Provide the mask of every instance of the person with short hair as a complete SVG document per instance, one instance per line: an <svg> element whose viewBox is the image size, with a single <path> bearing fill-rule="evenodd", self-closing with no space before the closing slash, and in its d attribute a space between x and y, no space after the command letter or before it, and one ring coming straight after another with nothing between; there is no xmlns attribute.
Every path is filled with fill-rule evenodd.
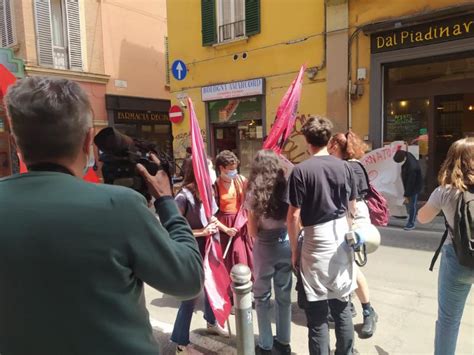
<svg viewBox="0 0 474 355"><path fill-rule="evenodd" d="M415 229L415 224L417 212L418 195L423 190L423 180L420 163L411 152L401 149L394 154L393 159L397 164L402 164L401 169L401 177L404 189L404 203L407 209L408 215L407 223L403 230L411 230Z"/></svg>
<svg viewBox="0 0 474 355"><path fill-rule="evenodd" d="M348 213L355 210L356 187L352 171L346 162L328 154L327 145L332 135L332 123L325 117L310 117L304 124L301 130L306 140L311 157L294 167L289 180L289 198L290 204L287 220L292 252L292 263L294 268L299 270L300 280L298 290L298 297L305 311L307 319L309 354L314 355L330 355L328 317L328 307L335 321L337 342L336 347L336 355L353 354L354 334L349 298L356 285L356 272L353 253L345 241L345 235L349 230ZM300 228L300 220L304 231L300 257L298 253L298 236Z"/></svg>
<svg viewBox="0 0 474 355"><path fill-rule="evenodd" d="M458 140L452 144L448 151L447 156L441 167L438 177L439 186L431 194L428 201L420 210L418 214L418 221L423 224L430 223L442 210L448 227L448 238L443 247L438 279L438 317L436 322L434 355L455 355L460 324L467 298L474 283L474 269L460 264L457 258L452 240L454 236L453 231L455 227L455 216L457 212L457 205L462 193L468 191L474 194L474 138L470 137ZM472 221L465 221L471 224L471 231L473 227Z"/></svg>
<svg viewBox="0 0 474 355"><path fill-rule="evenodd" d="M239 231L235 226L236 219L240 210L244 205L247 186L247 179L238 173L238 169L240 162L236 155L232 152L228 150L224 150L217 155L215 161L215 167L218 174L218 177L214 186L216 199L219 210L216 216L225 228L220 234L221 243L223 254L227 248L228 243L231 243L224 262L229 273L234 265L241 263L249 266L253 271L253 260L252 256L253 246L253 240L249 238L246 224Z"/></svg>
<svg viewBox="0 0 474 355"><path fill-rule="evenodd" d="M77 83L69 80L44 77L29 77L19 80L9 88L5 101L14 139L29 172L0 179L0 218L2 225L0 240L0 354L159 354L159 347L154 337L144 297L144 282L166 294L186 299L192 298L201 292L203 281L203 266L198 247L189 225L179 211L172 197L169 177L160 169L154 177L141 165L136 166L148 186L151 195L156 198L155 207L161 222L148 210L145 198L134 190L123 187L89 183L82 180L83 173L93 162L93 113L86 94ZM160 164L160 160L153 156L154 163Z"/></svg>

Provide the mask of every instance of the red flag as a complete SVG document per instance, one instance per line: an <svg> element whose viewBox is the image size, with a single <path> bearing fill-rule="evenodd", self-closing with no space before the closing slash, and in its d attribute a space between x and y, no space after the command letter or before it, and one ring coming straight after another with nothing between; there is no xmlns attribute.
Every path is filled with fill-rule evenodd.
<svg viewBox="0 0 474 355"><path fill-rule="evenodd" d="M287 139L291 133L295 122L298 106L301 96L302 83L303 79L303 75L306 69L304 64L300 69L300 70L296 79L292 83L280 103L277 112L275 121L268 136L263 145L263 149L269 149L273 150L278 154L280 154Z"/></svg>
<svg viewBox="0 0 474 355"><path fill-rule="evenodd" d="M218 323L222 326L228 318L231 310L231 304L227 290L230 284L230 279L226 268L223 262L221 246L212 236L208 238L204 262L205 288L209 301L211 307ZM192 162L198 190L202 201L206 217L208 222L212 216L212 185L209 173L207 157L205 150L200 128L193 106L192 100L188 97L188 105L190 114L191 132Z"/></svg>

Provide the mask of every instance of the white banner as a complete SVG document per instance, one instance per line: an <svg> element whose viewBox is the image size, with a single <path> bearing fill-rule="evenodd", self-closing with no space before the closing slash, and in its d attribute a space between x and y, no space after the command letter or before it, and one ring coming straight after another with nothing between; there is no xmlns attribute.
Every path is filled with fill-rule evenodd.
<svg viewBox="0 0 474 355"><path fill-rule="evenodd" d="M397 141L386 147L373 150L365 155L361 160L367 171L371 182L376 189L386 198L389 206L391 216L406 216L406 210L403 204L404 198L404 190L401 178L401 164L397 164L393 159L395 152L401 148L406 150L404 141Z"/></svg>

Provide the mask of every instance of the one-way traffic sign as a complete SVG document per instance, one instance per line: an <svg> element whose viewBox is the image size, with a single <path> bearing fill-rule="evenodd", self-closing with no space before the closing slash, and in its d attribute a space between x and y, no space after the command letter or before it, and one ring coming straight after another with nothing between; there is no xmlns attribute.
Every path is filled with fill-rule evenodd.
<svg viewBox="0 0 474 355"><path fill-rule="evenodd" d="M173 62L172 67L172 73L176 80L182 80L186 77L187 73L187 68L184 62L180 60L177 60Z"/></svg>

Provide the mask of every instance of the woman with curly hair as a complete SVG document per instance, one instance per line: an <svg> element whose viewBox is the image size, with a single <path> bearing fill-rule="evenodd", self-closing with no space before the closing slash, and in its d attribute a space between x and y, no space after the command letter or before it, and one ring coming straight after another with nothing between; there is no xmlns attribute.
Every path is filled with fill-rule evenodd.
<svg viewBox="0 0 474 355"><path fill-rule="evenodd" d="M259 150L252 165L248 186L246 205L248 212L248 225L249 235L255 240L253 252L254 260L254 275L255 281L253 290L255 299L259 333L258 343L256 349L256 354L271 354L273 346L281 354L290 354L291 302L292 269L291 262L291 252L286 223L286 218L288 207L286 200L286 189L287 183L283 167L276 153L270 150ZM276 338L272 336L270 309L271 287L272 279L274 284L276 305Z"/></svg>
<svg viewBox="0 0 474 355"><path fill-rule="evenodd" d="M253 242L248 236L246 225L241 226L237 219L239 212L243 206L245 199L247 181L237 170L240 162L234 153L225 149L217 155L215 162L216 169L219 175L215 184L215 195L219 210L216 216L224 227L220 237L223 252L227 249L228 243L231 243L225 258L224 262L229 273L234 265L241 263L249 266L253 271L253 262L252 258Z"/></svg>
<svg viewBox="0 0 474 355"><path fill-rule="evenodd" d="M360 137L351 131L344 133L337 133L331 139L328 145L328 150L330 154L339 158L347 161L353 172L357 187L356 207L356 211L353 217L357 223L371 223L368 207L364 200L366 194L369 188L365 169L359 161L365 153L367 146ZM372 336L375 332L378 315L375 311L370 302L368 284L364 274L358 268L357 275L357 288L355 291L361 303L363 316L363 325L361 331L362 337L367 338ZM352 303L353 315L355 315L354 307Z"/></svg>
<svg viewBox="0 0 474 355"><path fill-rule="evenodd" d="M447 156L440 170L438 178L439 186L432 193L428 201L420 210L418 214L418 221L423 224L431 222L442 210L448 227L448 238L443 247L438 279L438 318L436 322L435 341L435 355L454 355L456 351L456 346L461 319L467 298L474 283L474 269L460 264L457 258L452 240L455 227L455 218L460 197L467 191L474 194L474 137L457 140L452 144L448 151ZM473 225L471 220L471 231Z"/></svg>

